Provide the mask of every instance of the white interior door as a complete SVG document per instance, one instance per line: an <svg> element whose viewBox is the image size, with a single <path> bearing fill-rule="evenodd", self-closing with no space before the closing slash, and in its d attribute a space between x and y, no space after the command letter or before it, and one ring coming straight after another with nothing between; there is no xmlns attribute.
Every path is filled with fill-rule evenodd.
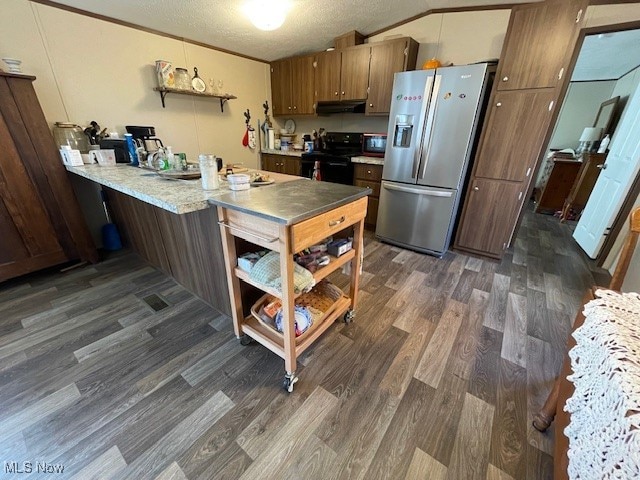
<svg viewBox="0 0 640 480"><path fill-rule="evenodd" d="M629 101L610 146L610 150L605 163L574 232L573 237L590 258L597 257L619 211L640 168L640 87L639 85Z"/></svg>

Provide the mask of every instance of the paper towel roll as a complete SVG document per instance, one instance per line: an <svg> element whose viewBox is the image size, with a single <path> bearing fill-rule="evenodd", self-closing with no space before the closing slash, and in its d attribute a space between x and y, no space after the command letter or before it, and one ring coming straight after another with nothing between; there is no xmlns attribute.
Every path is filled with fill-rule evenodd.
<svg viewBox="0 0 640 480"><path fill-rule="evenodd" d="M268 141L267 148L271 150L275 149L275 134L273 128L269 128L268 131Z"/></svg>

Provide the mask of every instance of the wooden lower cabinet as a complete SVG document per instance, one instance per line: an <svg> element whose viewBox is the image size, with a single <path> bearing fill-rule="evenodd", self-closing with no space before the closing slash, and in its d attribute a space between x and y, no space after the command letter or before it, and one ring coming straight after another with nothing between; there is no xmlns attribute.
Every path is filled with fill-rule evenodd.
<svg viewBox="0 0 640 480"><path fill-rule="evenodd" d="M365 224L368 228L375 229L379 204L379 199L383 167L381 165L359 164L354 164L354 185L360 187L371 188L372 193L368 198L368 203L367 214L365 218Z"/></svg>
<svg viewBox="0 0 640 480"><path fill-rule="evenodd" d="M99 261L97 253L65 169L34 90L32 83L35 77L9 74L0 72L0 144L2 152L0 156L0 282L31 272L77 259L93 262Z"/></svg>
<svg viewBox="0 0 640 480"><path fill-rule="evenodd" d="M299 157L274 154L265 154L261 154L262 169L268 171L297 176L301 176L301 161Z"/></svg>
<svg viewBox="0 0 640 480"><path fill-rule="evenodd" d="M472 180L454 244L454 248L497 258L501 257L507 247L514 228L515 222L522 203L523 191L526 187L525 183L476 178Z"/></svg>

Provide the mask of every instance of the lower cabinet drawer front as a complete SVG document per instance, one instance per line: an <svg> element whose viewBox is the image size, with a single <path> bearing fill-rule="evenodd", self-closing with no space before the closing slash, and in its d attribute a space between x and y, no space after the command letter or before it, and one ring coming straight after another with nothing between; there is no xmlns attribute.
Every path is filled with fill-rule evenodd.
<svg viewBox="0 0 640 480"><path fill-rule="evenodd" d="M379 198L369 197L367 214L365 218L365 224L371 226L375 226L377 221L378 208L379 204Z"/></svg>
<svg viewBox="0 0 640 480"><path fill-rule="evenodd" d="M369 188L373 191L372 192L371 196L374 197L378 198L380 194L380 182L370 181L358 179L354 181L355 186Z"/></svg>
<svg viewBox="0 0 640 480"><path fill-rule="evenodd" d="M354 177L357 179L376 181L381 181L383 168L381 165L376 165L360 164L354 163Z"/></svg>
<svg viewBox="0 0 640 480"><path fill-rule="evenodd" d="M367 196L353 202L325 213L301 222L292 226L291 230L293 251L298 252L324 239L365 218L367 210Z"/></svg>

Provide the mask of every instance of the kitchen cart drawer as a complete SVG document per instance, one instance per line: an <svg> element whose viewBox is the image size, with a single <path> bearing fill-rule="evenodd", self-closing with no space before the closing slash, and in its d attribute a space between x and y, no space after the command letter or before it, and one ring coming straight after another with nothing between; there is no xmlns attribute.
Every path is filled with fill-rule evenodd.
<svg viewBox="0 0 640 480"><path fill-rule="evenodd" d="M370 181L358 179L354 181L354 185L359 187L370 188L372 191L371 197L379 197L380 193L380 182L374 181Z"/></svg>
<svg viewBox="0 0 640 480"><path fill-rule="evenodd" d="M348 204L334 209L328 212L301 222L292 226L291 230L292 248L294 252L298 252L310 246L315 244L328 237L361 220L366 216L367 206L367 198L365 197Z"/></svg>
<svg viewBox="0 0 640 480"><path fill-rule="evenodd" d="M382 177L382 166L378 165L358 164L354 164L354 177L357 179L376 181L381 181Z"/></svg>
<svg viewBox="0 0 640 480"><path fill-rule="evenodd" d="M257 217L253 215L229 209L225 209L224 218L221 219L220 224L225 226L234 236L242 238L252 243L274 251L279 251L280 247L279 236L279 227L277 223Z"/></svg>

